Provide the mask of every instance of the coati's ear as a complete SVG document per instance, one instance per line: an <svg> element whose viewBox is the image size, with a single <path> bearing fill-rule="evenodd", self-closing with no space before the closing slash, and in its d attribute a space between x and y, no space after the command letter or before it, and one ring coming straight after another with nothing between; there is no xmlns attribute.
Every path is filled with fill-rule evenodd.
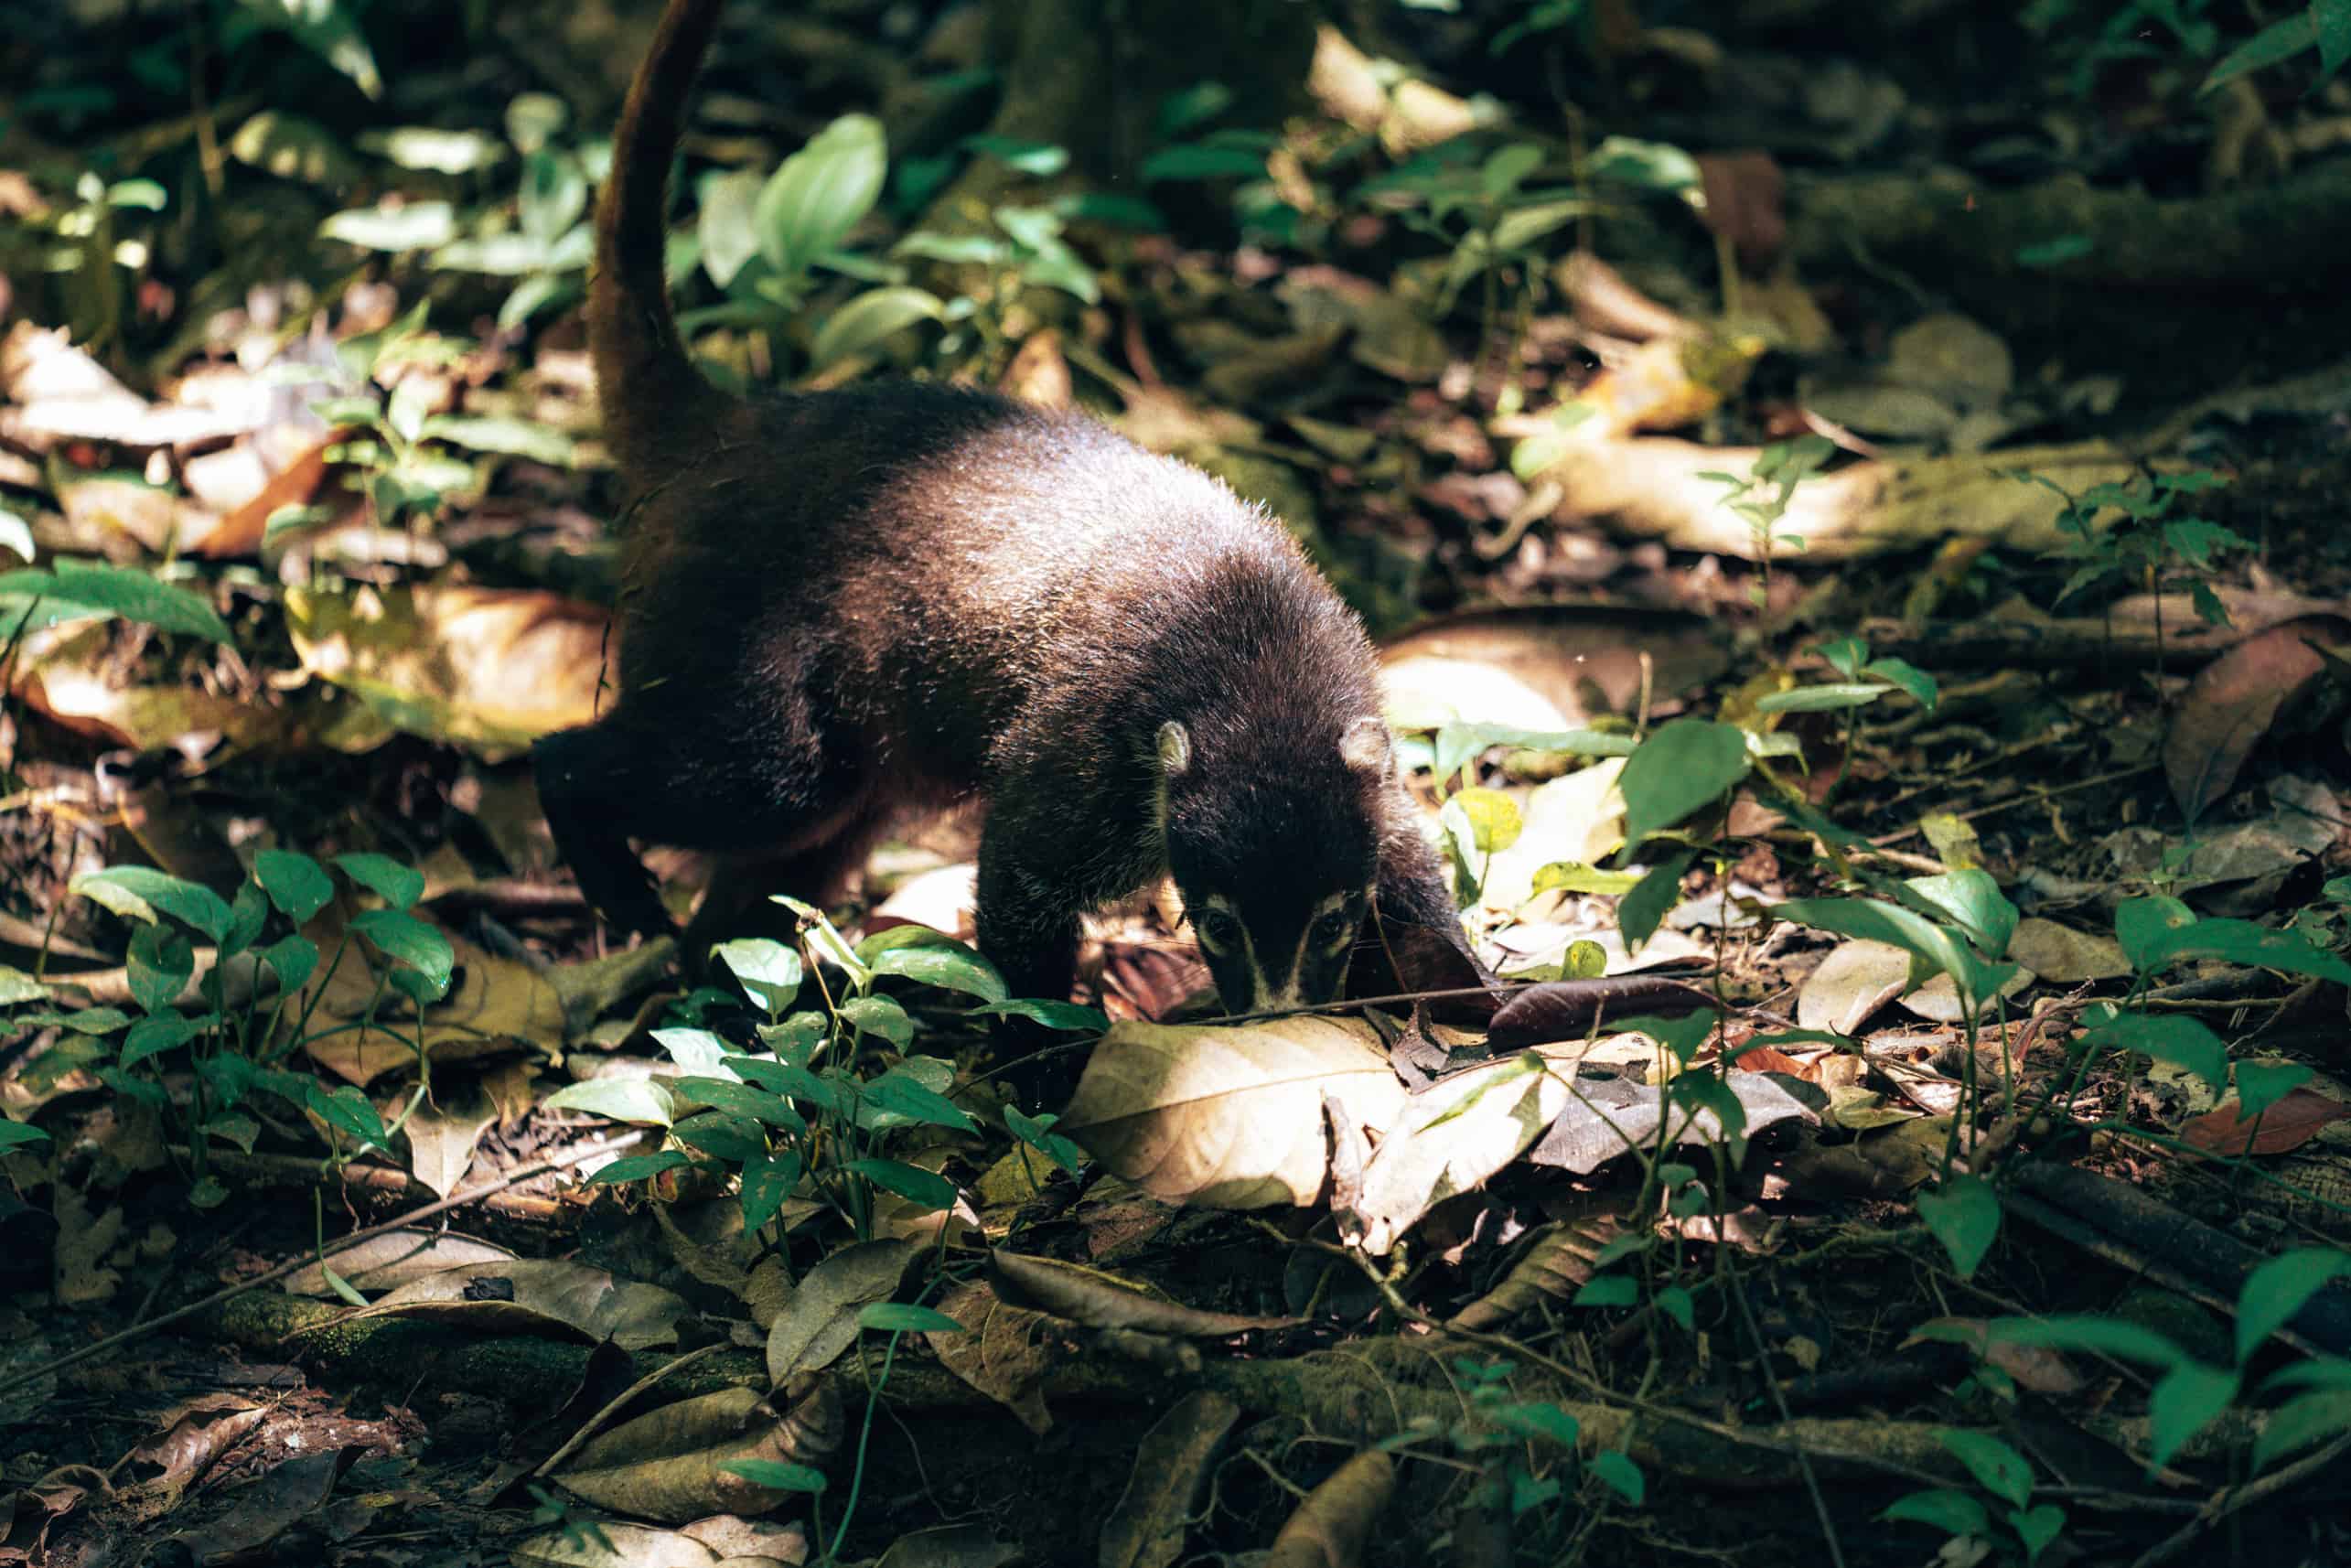
<svg viewBox="0 0 2351 1568"><path fill-rule="evenodd" d="M1170 779L1179 777L1189 768L1191 757L1191 745L1187 730L1181 723L1170 721L1160 726L1156 737L1156 754L1163 776Z"/></svg>
<svg viewBox="0 0 2351 1568"><path fill-rule="evenodd" d="M1378 717L1364 717L1352 723L1343 734L1339 747L1342 759L1352 770L1367 775L1384 776L1390 768L1391 757L1389 731L1385 723Z"/></svg>

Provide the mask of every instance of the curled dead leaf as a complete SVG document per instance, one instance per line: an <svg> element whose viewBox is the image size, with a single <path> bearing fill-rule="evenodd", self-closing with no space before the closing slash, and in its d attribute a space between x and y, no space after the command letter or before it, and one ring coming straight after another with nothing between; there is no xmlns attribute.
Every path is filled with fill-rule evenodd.
<svg viewBox="0 0 2351 1568"><path fill-rule="evenodd" d="M2240 1101L2232 1100L2182 1124L2179 1135L2193 1146L2219 1156L2284 1154L2312 1140L2328 1124L2351 1116L2351 1106L2305 1087L2294 1089L2254 1118L2242 1118Z"/></svg>
<svg viewBox="0 0 2351 1568"><path fill-rule="evenodd" d="M1358 1568L1367 1538L1387 1505L1394 1485L1394 1462L1386 1452L1373 1450L1357 1455L1309 1494L1281 1529L1265 1560L1265 1568Z"/></svg>
<svg viewBox="0 0 2351 1568"><path fill-rule="evenodd" d="M2163 756L2166 776L2176 800L2191 820L2226 793L2281 708L2327 667L2313 642L2339 645L2351 639L2351 623L2333 617L2313 617L2273 627L2238 643L2196 673L2165 736Z"/></svg>
<svg viewBox="0 0 2351 1568"><path fill-rule="evenodd" d="M661 1407L608 1431L586 1444L553 1478L566 1490L592 1504L668 1523L682 1523L717 1513L761 1514L793 1500L794 1493L760 1485L723 1467L733 1462L759 1461L822 1470L838 1452L844 1429L839 1394L832 1380L811 1376L792 1388L789 1408L779 1413L770 1401L747 1389L728 1389Z"/></svg>
<svg viewBox="0 0 2351 1568"><path fill-rule="evenodd" d="M1300 1319L1259 1317L1204 1311L1187 1307L1108 1273L1068 1262L994 1250L989 1254L989 1277L999 1299L1013 1305L1036 1309L1090 1328L1129 1330L1186 1337L1221 1338L1247 1332L1294 1326Z"/></svg>

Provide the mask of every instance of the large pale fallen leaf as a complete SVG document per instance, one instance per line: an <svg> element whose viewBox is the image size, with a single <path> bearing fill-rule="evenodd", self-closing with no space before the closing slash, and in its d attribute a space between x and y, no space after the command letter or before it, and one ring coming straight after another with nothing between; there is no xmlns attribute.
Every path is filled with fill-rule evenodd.
<svg viewBox="0 0 2351 1568"><path fill-rule="evenodd" d="M759 1514L794 1501L797 1494L768 1487L723 1468L729 1462L759 1461L821 1470L838 1451L843 1426L837 1387L831 1379L807 1378L794 1386L789 1409L778 1413L782 1395L765 1398L747 1389L728 1389L661 1407L601 1434L585 1444L553 1478L566 1490L591 1503L667 1523L684 1523L716 1513Z"/></svg>
<svg viewBox="0 0 2351 1568"><path fill-rule="evenodd" d="M1401 720L1431 714L1433 723L1494 724L1537 731L1564 730L1600 714L1633 712L1647 683L1656 699L1675 697L1727 670L1731 656L1719 627L1703 618L1679 611L1573 605L1509 607L1465 613L1422 623L1381 642L1382 682L1387 705Z"/></svg>
<svg viewBox="0 0 2351 1568"><path fill-rule="evenodd" d="M596 716L600 682L606 682L609 615L598 607L539 591L448 586L332 594L302 587L287 590L287 624L297 654L308 673L352 693L392 727L432 739L467 742L492 753L519 749L550 731L587 723Z"/></svg>
<svg viewBox="0 0 2351 1568"><path fill-rule="evenodd" d="M239 434L251 427L250 418L217 410L152 403L119 382L82 349L71 343L66 328L45 329L21 318L0 343L0 399L14 406L0 407L0 435L41 453L67 439L84 439L146 448L178 446Z"/></svg>
<svg viewBox="0 0 2351 1568"><path fill-rule="evenodd" d="M1240 1027L1186 1027L1121 1022L1097 1046L1057 1131L1071 1137L1114 1174L1165 1199L1224 1208L1311 1204L1324 1183L1328 1160L1321 1104L1326 1092L1342 1100L1359 1126L1390 1126L1404 1098L1378 1036L1367 1024L1317 1017L1297 1017Z"/></svg>
<svg viewBox="0 0 2351 1568"><path fill-rule="evenodd" d="M198 1480L215 1460L262 1423L266 1412L252 1401L223 1392L196 1395L166 1411L156 1421L157 1431L133 1449L127 1458L134 1484L124 1490L136 1517L152 1519L169 1511L190 1484Z"/></svg>
<svg viewBox="0 0 2351 1568"><path fill-rule="evenodd" d="M1884 1004L1902 993L1908 984L1910 955L1891 944L1854 939L1841 944L1822 960L1798 989L1796 1017L1800 1027L1853 1035Z"/></svg>
<svg viewBox="0 0 2351 1568"><path fill-rule="evenodd" d="M1528 1154L1529 1162L1585 1175L1636 1147L1654 1148L1664 1112L1665 1093L1659 1087L1617 1079L1577 1078L1571 1101ZM1725 1074L1724 1082L1739 1102L1744 1118L1744 1136L1751 1137L1782 1122L1814 1122L1818 1117L1769 1074L1762 1071L1735 1069ZM1678 1106L1666 1133L1668 1143L1694 1147L1722 1142L1725 1134L1720 1119L1711 1108L1693 1112Z"/></svg>
<svg viewBox="0 0 2351 1568"><path fill-rule="evenodd" d="M2225 1156L2284 1154L2318 1135L2330 1123L2351 1116L2351 1105L2305 1087L2293 1089L2255 1118L2243 1118L2241 1103L2235 1099L2182 1124L2181 1136L2186 1142L2211 1154Z"/></svg>
<svg viewBox="0 0 2351 1568"><path fill-rule="evenodd" d="M1219 1313L1189 1307L1113 1274L1075 1263L1020 1254L997 1248L989 1256L989 1279L1000 1300L1045 1312L1089 1328L1134 1330L1168 1337L1221 1338L1242 1333L1294 1326L1299 1320Z"/></svg>
<svg viewBox="0 0 2351 1568"><path fill-rule="evenodd" d="M529 1538L508 1549L512 1568L717 1568L724 1560L721 1552L680 1532L619 1520L585 1517L583 1522L593 1522L609 1544L609 1551L589 1540L573 1540L557 1529Z"/></svg>
<svg viewBox="0 0 2351 1568"><path fill-rule="evenodd" d="M1353 1215L1340 1215L1342 1230L1358 1231L1367 1252L1382 1257L1422 1215L1446 1197L1475 1189L1536 1143L1570 1101L1567 1082L1529 1053L1448 1077L1412 1098L1364 1168L1362 1200Z"/></svg>
<svg viewBox="0 0 2351 1568"><path fill-rule="evenodd" d="M145 751L170 747L186 737L220 735L238 749L246 749L283 731L284 719L265 708L191 686L128 684L116 649L115 628L111 624L77 621L48 627L27 636L8 671L11 687L27 704L71 731L112 744Z"/></svg>
<svg viewBox="0 0 2351 1568"><path fill-rule="evenodd" d="M395 1230L335 1253L328 1264L315 1262L284 1278L281 1287L289 1294L319 1298L338 1295L324 1276L328 1267L347 1283L362 1291L383 1292L450 1268L468 1264L512 1262L514 1255L505 1249L470 1237L423 1230Z"/></svg>
<svg viewBox="0 0 2351 1568"><path fill-rule="evenodd" d="M471 1163L475 1147L484 1131L498 1119L498 1109L478 1081L468 1078L453 1084L436 1083L435 1099L417 1107L403 1129L410 1145L412 1172L438 1196L446 1197L457 1187Z"/></svg>
<svg viewBox="0 0 2351 1568"><path fill-rule="evenodd" d="M1210 1390L1196 1390L1184 1395L1151 1427L1138 1444L1124 1490L1101 1526L1097 1561L1105 1568L1170 1568L1182 1556L1190 1521L1240 1409L1232 1401Z"/></svg>
<svg viewBox="0 0 2351 1568"><path fill-rule="evenodd" d="M601 1269L565 1260L503 1260L459 1265L418 1279L336 1322L379 1316L401 1316L448 1322L478 1332L556 1335L597 1343L608 1339L627 1351L675 1343L677 1323L690 1309L682 1298L654 1285L618 1280Z"/></svg>
<svg viewBox="0 0 2351 1568"><path fill-rule="evenodd" d="M1360 1568L1365 1542L1388 1503L1394 1486L1394 1460L1384 1451L1374 1449L1357 1455L1309 1494L1283 1524L1264 1561L1264 1568Z"/></svg>
<svg viewBox="0 0 2351 1568"><path fill-rule="evenodd" d="M923 1249L903 1240L879 1240L853 1244L828 1256L807 1273L781 1301L766 1345L770 1383L780 1387L794 1372L822 1370L855 1342L859 1330L859 1313L864 1305L891 1299Z"/></svg>
<svg viewBox="0 0 2351 1568"><path fill-rule="evenodd" d="M2009 942L2008 955L2041 978L2061 985L2116 978L2131 973L2131 966L2119 943L2107 936L2080 931L2040 917L2021 918Z"/></svg>
<svg viewBox="0 0 2351 1568"><path fill-rule="evenodd" d="M2327 667L2312 644L2339 646L2351 639L2351 622L2330 617L2314 617L2274 627L2237 644L2197 672L2174 715L2163 744L2163 766L2174 797L2191 820L2227 791L2281 708Z"/></svg>
<svg viewBox="0 0 2351 1568"><path fill-rule="evenodd" d="M1575 772L1543 783L1529 793L1523 810L1523 829L1515 842L1491 857L1481 895L1483 903L1498 908L1514 909L1534 897L1534 874L1547 865L1564 862L1594 866L1622 842L1625 804L1617 787L1625 758L1605 757Z"/></svg>

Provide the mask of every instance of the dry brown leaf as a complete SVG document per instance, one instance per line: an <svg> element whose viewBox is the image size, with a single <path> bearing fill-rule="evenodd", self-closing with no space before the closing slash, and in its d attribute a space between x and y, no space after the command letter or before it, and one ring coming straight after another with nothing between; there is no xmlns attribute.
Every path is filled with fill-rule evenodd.
<svg viewBox="0 0 2351 1568"><path fill-rule="evenodd" d="M1046 1312L1006 1305L985 1282L972 1281L951 1291L937 1304L939 1310L966 1326L962 1332L927 1331L924 1337L948 1370L976 1390L1000 1403L1034 1434L1042 1436L1053 1424L1041 1393L1042 1385L1059 1355L1064 1328Z"/></svg>
<svg viewBox="0 0 2351 1568"><path fill-rule="evenodd" d="M494 955L446 932L457 969L449 994L426 1012L421 1035L424 1047L434 1063L455 1062L510 1051L516 1041L552 1048L564 1037L563 999L548 977L521 962ZM361 1025L372 1005L381 1019L393 1004L379 988L362 941L342 946L338 961L313 978L302 994L305 1006L315 994L318 999L302 1048L314 1061L362 1090L386 1073L415 1064L418 1032L413 1021ZM336 953L339 929L333 908L309 933L330 957ZM288 1028L301 1009L288 1007Z"/></svg>
<svg viewBox="0 0 2351 1568"><path fill-rule="evenodd" d="M436 1099L418 1107L403 1127L411 1150L411 1172L439 1197L445 1197L457 1187L469 1166L481 1134L498 1119L498 1109L477 1079L436 1082Z"/></svg>
<svg viewBox="0 0 2351 1568"><path fill-rule="evenodd" d="M329 463L327 450L347 441L355 433L338 428L310 446L291 464L269 478L260 489L222 516L213 528L186 545L190 553L214 558L255 554L262 549L269 518L284 508L308 505L337 465Z"/></svg>
<svg viewBox="0 0 2351 1568"><path fill-rule="evenodd" d="M376 717L395 728L432 739L469 743L490 754L519 749L548 732L587 723L596 715L600 690L607 687L608 613L601 607L540 591L446 586L334 594L299 587L286 590L287 625L298 656L308 673L356 695Z"/></svg>
<svg viewBox="0 0 2351 1568"><path fill-rule="evenodd" d="M2284 1154L2312 1140L2328 1124L2351 1115L2351 1107L2304 1086L2290 1091L2256 1118L2241 1119L2241 1102L2232 1100L2182 1124L2180 1133L2185 1143L2219 1156Z"/></svg>
<svg viewBox="0 0 2351 1568"><path fill-rule="evenodd" d="M2118 978L2131 972L2131 966L2119 943L2105 936L2083 932L2040 917L2026 917L2019 921L2009 944L2008 955L2041 978L2060 984L2077 984L2085 982Z"/></svg>
<svg viewBox="0 0 2351 1568"><path fill-rule="evenodd" d="M1387 1505L1394 1486L1394 1462L1386 1452L1372 1450L1357 1455L1310 1493L1278 1531L1262 1568L1359 1568L1364 1542Z"/></svg>
<svg viewBox="0 0 2351 1568"><path fill-rule="evenodd" d="M1343 1232L1359 1230L1363 1248L1374 1256L1386 1256L1400 1237L1430 1208L1448 1197L1475 1189L1535 1143L1570 1103L1569 1088L1559 1074L1534 1069L1533 1058L1522 1055L1455 1075L1411 1098L1364 1169L1362 1206L1351 1215L1339 1215Z"/></svg>
<svg viewBox="0 0 2351 1568"><path fill-rule="evenodd" d="M28 635L9 670L11 689L30 706L70 730L113 745L147 750L169 747L188 736L220 734L240 750L260 744L283 731L284 719L266 709L193 687L124 685L119 660L113 656L115 628L109 623L76 620Z"/></svg>
<svg viewBox="0 0 2351 1568"><path fill-rule="evenodd" d="M2279 625L2238 643L2197 672L2174 715L2163 744L2163 766L2174 797L2191 820L2226 793L2281 708L2326 667L2312 642L2338 645L2351 639L2351 622L2330 617L2315 617Z"/></svg>
<svg viewBox="0 0 2351 1568"><path fill-rule="evenodd" d="M1801 1027L1853 1035L1884 1004L1902 993L1909 983L1910 959L1906 952L1890 944L1863 940L1846 940L1829 954L1798 988L1797 1019Z"/></svg>
<svg viewBox="0 0 2351 1568"><path fill-rule="evenodd" d="M760 1486L721 1467L734 1461L765 1461L823 1468L838 1450L843 1429L839 1395L830 1379L806 1378L770 1401L747 1389L729 1389L661 1407L608 1431L587 1443L554 1477L564 1489L593 1504L669 1523L687 1522L718 1513L760 1514L795 1501L795 1495ZM775 1408L789 1393L792 1402L781 1415Z"/></svg>
<svg viewBox="0 0 2351 1568"><path fill-rule="evenodd" d="M1575 1222L1558 1221L1545 1226L1533 1235L1507 1276L1488 1294L1468 1304L1450 1320L1450 1326L1467 1331L1498 1331L1547 1303L1567 1303L1594 1276L1596 1255L1623 1231L1622 1223L1614 1217L1599 1216Z"/></svg>
<svg viewBox="0 0 2351 1568"><path fill-rule="evenodd" d="M767 1364L771 1384L781 1387L796 1372L821 1370L849 1348L859 1334L859 1314L864 1306L894 1297L924 1249L903 1240L875 1240L853 1244L833 1252L810 1271L781 1301L766 1343Z"/></svg>
<svg viewBox="0 0 2351 1568"><path fill-rule="evenodd" d="M1114 1174L1165 1199L1221 1208L1313 1203L1325 1180L1328 1158L1321 1108L1326 1092L1344 1100L1358 1125L1378 1129L1390 1125L1404 1099L1378 1034L1366 1024L1317 1017L1294 1017L1240 1027L1182 1027L1121 1022L1097 1046L1058 1127Z"/></svg>
<svg viewBox="0 0 2351 1568"><path fill-rule="evenodd" d="M675 1343L677 1323L691 1309L680 1296L653 1285L618 1280L602 1269L566 1260L499 1260L446 1269L404 1284L374 1304L333 1320L338 1323L379 1316L399 1316L446 1322L479 1332L557 1335L598 1343L607 1339L630 1351Z"/></svg>
<svg viewBox="0 0 2351 1568"><path fill-rule="evenodd" d="M133 1449L127 1457L130 1464L155 1467L156 1471L123 1490L139 1518L152 1519L170 1510L185 1490L221 1455L262 1423L266 1412L253 1401L225 1393L197 1394L163 1413L156 1423L159 1430Z"/></svg>
<svg viewBox="0 0 2351 1568"><path fill-rule="evenodd" d="M1702 617L1679 611L1573 605L1511 607L1440 618L1382 641L1382 684L1388 708L1400 714L1425 709L1439 722L1491 723L1540 731L1563 729L1599 714L1632 712L1648 681L1654 700L1676 697L1729 668L1729 654L1719 628Z"/></svg>
<svg viewBox="0 0 2351 1568"><path fill-rule="evenodd" d="M1966 1330L1966 1338L1956 1341L2009 1374L2021 1386L2038 1393L2069 1394L2082 1388L2082 1380L2060 1351L2044 1347L2020 1345L1991 1337L1989 1320L1970 1317L1943 1317L1925 1323L1898 1347L1906 1350L1924 1344L1951 1342L1939 1334L1930 1337L1923 1331L1929 1328Z"/></svg>
<svg viewBox="0 0 2351 1568"><path fill-rule="evenodd" d="M390 1231L334 1253L331 1266L337 1276L363 1292L382 1292L458 1265L510 1262L515 1255L505 1249L470 1237L423 1230ZM339 1295L326 1279L327 1263L314 1262L286 1277L281 1287L288 1294L317 1298Z"/></svg>
<svg viewBox="0 0 2351 1568"><path fill-rule="evenodd" d="M1733 244L1744 266L1760 270L1777 256L1786 242L1787 230L1785 209L1786 177L1771 156L1761 150L1697 156L1703 196L1702 217L1708 227Z"/></svg>
<svg viewBox="0 0 2351 1568"><path fill-rule="evenodd" d="M1238 1404L1211 1390L1194 1390L1176 1402L1144 1434L1136 1450L1124 1490L1101 1527L1097 1561L1103 1568L1170 1568L1182 1556L1190 1521L1227 1437L1240 1412Z"/></svg>
<svg viewBox="0 0 2351 1568"><path fill-rule="evenodd" d="M682 1533L615 1519L595 1519L595 1524L609 1545L609 1551L590 1541L569 1540L560 1528L522 1540L509 1549L512 1568L613 1568L617 1563L630 1568L718 1568L724 1560L721 1552Z"/></svg>
<svg viewBox="0 0 2351 1568"><path fill-rule="evenodd" d="M1294 1326L1299 1320L1218 1313L1192 1308L1106 1272L1074 1263L1010 1252L999 1247L989 1254L989 1277L999 1301L1040 1311L1095 1330L1117 1329L1178 1337L1221 1338L1243 1333Z"/></svg>

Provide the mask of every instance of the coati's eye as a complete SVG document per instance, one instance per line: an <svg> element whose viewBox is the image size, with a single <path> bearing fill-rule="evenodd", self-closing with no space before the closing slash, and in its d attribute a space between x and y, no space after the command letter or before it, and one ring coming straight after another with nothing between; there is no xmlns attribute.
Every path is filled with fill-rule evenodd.
<svg viewBox="0 0 2351 1568"><path fill-rule="evenodd" d="M1219 951L1229 950L1240 940L1240 923L1229 914L1218 908L1206 908L1195 911L1192 918L1196 934L1204 945Z"/></svg>
<svg viewBox="0 0 2351 1568"><path fill-rule="evenodd" d="M1310 930L1310 940L1316 947L1326 949L1336 947L1350 934L1352 924L1343 911L1335 910L1325 913L1315 921Z"/></svg>

